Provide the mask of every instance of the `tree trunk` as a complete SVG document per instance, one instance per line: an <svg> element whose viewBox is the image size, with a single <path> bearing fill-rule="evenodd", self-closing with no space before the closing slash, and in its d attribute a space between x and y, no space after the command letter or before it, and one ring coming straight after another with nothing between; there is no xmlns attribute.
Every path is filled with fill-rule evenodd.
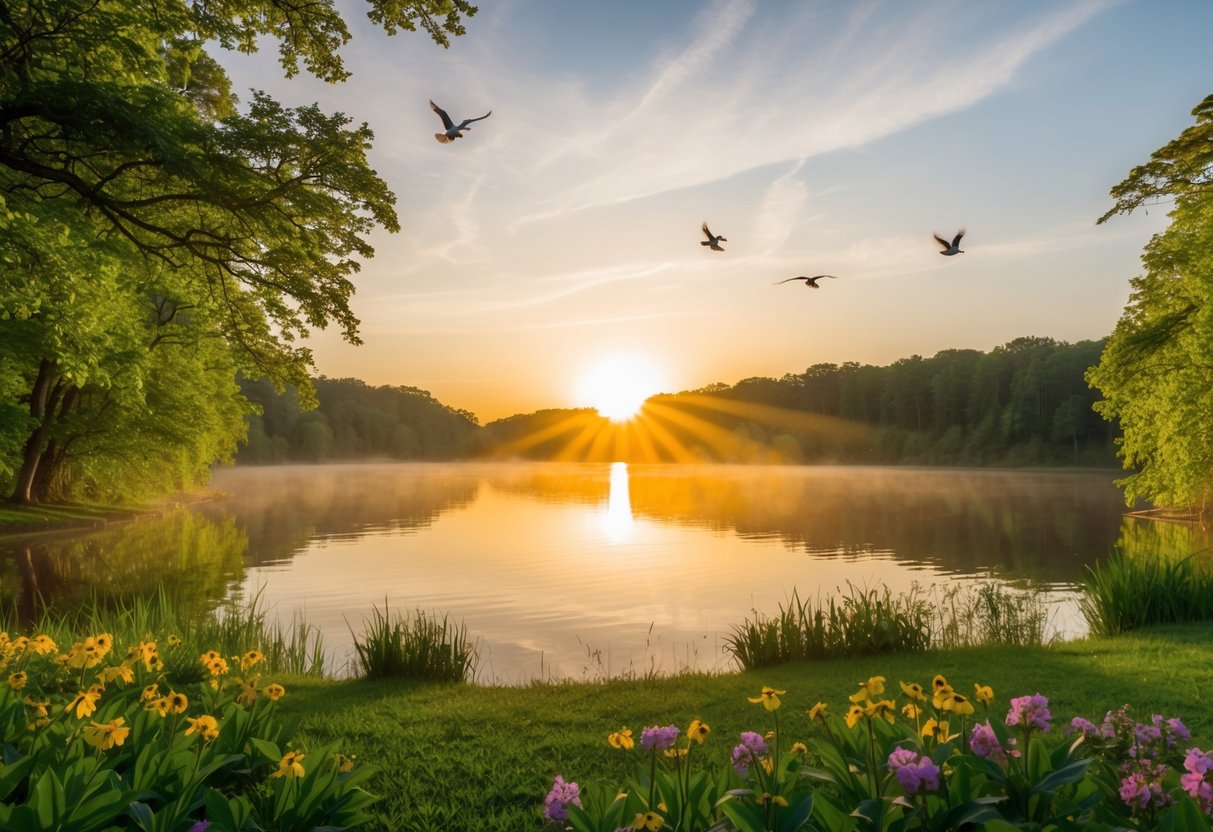
<svg viewBox="0 0 1213 832"><path fill-rule="evenodd" d="M31 496L35 502L46 502L62 497L66 489L61 476L71 440L61 441L52 436L46 441L31 489ZM76 402L80 389L74 385L69 387L63 394L56 412L52 407L48 407L45 420L49 425L61 425Z"/></svg>
<svg viewBox="0 0 1213 832"><path fill-rule="evenodd" d="M14 490L8 501L22 505L33 505L36 501L33 487L39 464L46 444L50 423L47 413L54 405L52 395L56 363L53 359L44 359L40 362L39 371L30 394L30 416L35 426L23 447L21 466L17 474Z"/></svg>

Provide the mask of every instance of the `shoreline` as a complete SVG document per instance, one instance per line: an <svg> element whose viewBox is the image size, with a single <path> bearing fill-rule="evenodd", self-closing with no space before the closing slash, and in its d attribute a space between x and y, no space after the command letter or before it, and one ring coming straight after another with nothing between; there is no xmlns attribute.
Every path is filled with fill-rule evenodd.
<svg viewBox="0 0 1213 832"><path fill-rule="evenodd" d="M191 504L223 499L223 492L212 489L204 492L181 494L147 503L128 506L77 504L50 504L27 506L0 503L0 542L68 533L81 533L95 531L152 517L160 517Z"/></svg>

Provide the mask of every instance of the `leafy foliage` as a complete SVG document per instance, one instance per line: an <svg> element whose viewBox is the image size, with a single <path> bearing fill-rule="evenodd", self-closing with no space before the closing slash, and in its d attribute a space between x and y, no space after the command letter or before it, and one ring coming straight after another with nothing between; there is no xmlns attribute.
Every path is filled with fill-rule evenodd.
<svg viewBox="0 0 1213 832"><path fill-rule="evenodd" d="M1100 220L1161 200L1174 200L1170 226L1151 240L1142 257L1145 273L1133 279L1131 297L1097 365L1087 375L1104 396L1095 409L1107 419L1119 421L1123 432L1119 452L1125 467L1135 472L1121 481L1129 501L1144 500L1166 507L1203 512L1213 491L1213 435L1208 429L1208 415L1213 401L1213 197L1213 99L1210 95L1193 112L1197 122L1157 152L1111 191L1117 203Z"/></svg>

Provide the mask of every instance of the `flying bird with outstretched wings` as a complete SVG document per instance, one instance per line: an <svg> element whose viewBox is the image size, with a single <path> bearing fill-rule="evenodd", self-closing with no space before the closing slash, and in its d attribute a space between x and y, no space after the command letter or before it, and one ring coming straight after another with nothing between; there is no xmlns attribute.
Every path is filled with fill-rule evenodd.
<svg viewBox="0 0 1213 832"><path fill-rule="evenodd" d="M700 242L701 245L706 246L715 251L725 251L719 244L720 242L727 241L727 237L713 235L705 221L702 225L702 230L708 240Z"/></svg>
<svg viewBox="0 0 1213 832"><path fill-rule="evenodd" d="M797 280L801 280L805 281L805 287L816 289L822 288L818 285L817 281L824 278L837 279L835 275L823 274L812 276L798 276L779 281L774 284L775 285Z"/></svg>
<svg viewBox="0 0 1213 832"><path fill-rule="evenodd" d="M940 237L937 233L933 234L935 240L943 249L938 253L945 256L951 256L965 252L959 248L960 243L966 232L964 228L958 231L958 232L950 243L946 240Z"/></svg>
<svg viewBox="0 0 1213 832"><path fill-rule="evenodd" d="M465 119L456 126L447 113L430 99L429 104L431 109L440 117L446 132L433 134L436 140L445 144L463 136L462 131L470 130L470 124L486 118L492 114L491 110L483 116L476 118Z"/></svg>

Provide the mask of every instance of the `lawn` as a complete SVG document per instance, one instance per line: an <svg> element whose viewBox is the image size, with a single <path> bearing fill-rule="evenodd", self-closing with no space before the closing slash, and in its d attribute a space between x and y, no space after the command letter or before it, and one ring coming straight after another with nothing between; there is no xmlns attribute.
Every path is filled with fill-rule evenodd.
<svg viewBox="0 0 1213 832"><path fill-rule="evenodd" d="M786 738L810 731L804 712L820 699L841 713L858 680L883 674L895 692L897 680L929 683L933 674L943 673L958 691L971 693L974 682L992 686L997 698L993 713L1003 715L1010 697L1040 692L1049 698L1057 727L1079 714L1097 721L1110 709L1129 703L1138 719L1157 713L1181 717L1193 732L1193 743L1207 747L1213 737L1213 623L1161 627L1115 637L1069 642L1046 648L986 647L781 666L764 670L716 676L692 675L666 679L510 687L355 681L287 680L286 712L298 718L305 742L339 741L344 751L382 769L370 786L380 797L376 829L396 832L539 829L541 801L555 774L581 781L623 777L624 760L606 741L607 734L627 725L638 735L642 726L675 722L685 728L692 718L704 719L713 729L707 748L723 763L740 730L766 730L762 710L746 701L766 684L786 690L781 724Z"/></svg>

